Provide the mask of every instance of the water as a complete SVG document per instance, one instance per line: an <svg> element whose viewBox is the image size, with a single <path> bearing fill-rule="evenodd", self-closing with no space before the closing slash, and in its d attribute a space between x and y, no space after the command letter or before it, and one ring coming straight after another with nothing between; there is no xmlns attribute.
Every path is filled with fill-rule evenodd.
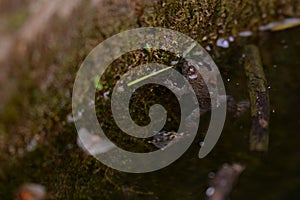
<svg viewBox="0 0 300 200"><path fill-rule="evenodd" d="M299 141L300 143L300 108L298 105L300 101L300 84L299 80L300 74L300 41L299 36L300 32L300 28L289 29L281 32L263 33L258 41L265 72L269 84L271 109L270 124L270 138L269 151L266 153L256 153L248 151L248 136L250 129L250 113L248 112L241 117L236 119L228 114L224 130L217 144L212 152L205 158L201 160L196 156L200 148L199 143L203 135L197 137L194 143L186 153L181 158L171 165L159 171L140 175L128 175L128 178L134 182L138 182L140 187L153 192L158 199L205 199L205 190L209 187L208 182L208 176L209 172L217 170L225 162L229 163L236 162L246 165L246 169L241 175L231 194L231 199L242 199L246 200L259 199L270 199L274 200L279 199L300 199L300 178L299 174L300 158ZM239 100L247 98L247 87L243 68L238 62L232 63L229 62L230 66L223 69L223 80L230 79L230 81L225 83L227 88L227 92ZM208 122L209 114L201 118L201 127L200 134L205 132Z"/></svg>

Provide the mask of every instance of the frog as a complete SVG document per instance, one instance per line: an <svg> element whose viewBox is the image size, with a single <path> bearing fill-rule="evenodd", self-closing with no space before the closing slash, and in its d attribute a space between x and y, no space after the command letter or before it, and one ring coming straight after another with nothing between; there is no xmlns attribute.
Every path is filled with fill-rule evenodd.
<svg viewBox="0 0 300 200"><path fill-rule="evenodd" d="M235 99L232 95L219 95L217 88L218 80L214 72L210 74L208 80L208 84L210 84L210 88L213 88L213 94L209 94L208 88L202 76L196 68L196 64L189 62L185 62L182 66L182 73L189 82L193 88L197 97L200 109L200 116L206 113L212 109L216 109L220 103L215 101L226 101L227 105L227 111L235 117L239 117L248 109L250 105L249 100L245 100L237 101ZM208 68L207 65L206 63L206 68ZM209 70L214 70L210 68Z"/></svg>
<svg viewBox="0 0 300 200"><path fill-rule="evenodd" d="M203 75L208 77L208 83L213 91L209 91L207 86L204 80L202 75L197 69L197 64L192 62L184 61L179 64L181 73L188 81L192 87L194 91L197 98L200 110L200 116L204 115L212 109L217 109L221 101L226 102L227 106L227 111L233 115L233 117L240 117L243 113L249 109L250 105L249 100L236 101L235 98L230 95L219 95L217 88L218 80L214 73L207 73ZM184 133L178 133L172 130L171 131L164 130L158 131L147 142L152 144L156 147L163 150L177 137L181 137ZM169 85L171 85L172 90L177 91L180 95L184 95L185 93L190 92L184 85L181 89L177 87L169 81ZM209 65L204 63L201 67L205 66L208 70L206 71L211 71L213 69L206 67Z"/></svg>

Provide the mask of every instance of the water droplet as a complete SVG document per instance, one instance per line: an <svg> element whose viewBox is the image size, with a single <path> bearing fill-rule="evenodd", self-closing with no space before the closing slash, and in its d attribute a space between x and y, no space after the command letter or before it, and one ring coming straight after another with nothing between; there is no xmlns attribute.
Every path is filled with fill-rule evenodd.
<svg viewBox="0 0 300 200"><path fill-rule="evenodd" d="M239 33L239 36L243 37L247 37L252 36L253 32L252 34L252 31L243 31Z"/></svg>
<svg viewBox="0 0 300 200"><path fill-rule="evenodd" d="M103 93L103 96L106 101L109 97L108 98L109 92L110 91L107 91Z"/></svg>
<svg viewBox="0 0 300 200"><path fill-rule="evenodd" d="M177 64L179 62L177 61L171 61L171 64L172 66Z"/></svg>
<svg viewBox="0 0 300 200"><path fill-rule="evenodd" d="M209 172L208 174L208 178L212 179L215 178L215 173L213 172Z"/></svg>
<svg viewBox="0 0 300 200"><path fill-rule="evenodd" d="M204 141L202 141L198 144L202 147L204 146Z"/></svg>
<svg viewBox="0 0 300 200"><path fill-rule="evenodd" d="M82 117L82 115L84 111L82 110L78 112L77 114L78 116L77 115L78 118Z"/></svg>
<svg viewBox="0 0 300 200"><path fill-rule="evenodd" d="M193 79L197 78L197 75L195 74L189 76L190 79Z"/></svg>
<svg viewBox="0 0 300 200"><path fill-rule="evenodd" d="M229 43L226 39L222 38L219 38L216 43L217 46L224 48L229 48Z"/></svg>
<svg viewBox="0 0 300 200"><path fill-rule="evenodd" d="M266 12L265 14L264 12L262 15L262 18L266 18L267 16Z"/></svg>
<svg viewBox="0 0 300 200"><path fill-rule="evenodd" d="M195 51L193 54L193 55L198 56L202 55L203 53L203 51Z"/></svg>
<svg viewBox="0 0 300 200"><path fill-rule="evenodd" d="M67 122L71 123L71 122L75 121L74 120L72 116L72 114L68 114L67 117Z"/></svg>
<svg viewBox="0 0 300 200"><path fill-rule="evenodd" d="M83 128L82 128L78 131L77 144L78 146L88 154L92 155L96 155L104 153L109 151L115 147L113 144L108 141L103 139L98 135L90 133L87 129Z"/></svg>
<svg viewBox="0 0 300 200"><path fill-rule="evenodd" d="M118 92L123 92L125 90L123 86L119 86L117 89Z"/></svg>
<svg viewBox="0 0 300 200"><path fill-rule="evenodd" d="M211 51L212 49L210 45L209 45L204 48L208 51Z"/></svg>
<svg viewBox="0 0 300 200"><path fill-rule="evenodd" d="M94 105L95 101L94 103L94 100L90 100L88 105L90 106Z"/></svg>
<svg viewBox="0 0 300 200"><path fill-rule="evenodd" d="M26 148L28 152L30 152L34 150L35 150L38 145L37 140L38 139L38 135L36 135L29 143Z"/></svg>
<svg viewBox="0 0 300 200"><path fill-rule="evenodd" d="M10 145L9 145L8 149L9 153L14 154L15 154L16 150L14 146Z"/></svg>
<svg viewBox="0 0 300 200"><path fill-rule="evenodd" d="M215 188L213 187L209 187L206 191L206 195L209 197L213 195L215 191Z"/></svg>
<svg viewBox="0 0 300 200"><path fill-rule="evenodd" d="M73 144L69 144L71 143L67 144L66 148L70 150L71 149L73 148Z"/></svg>

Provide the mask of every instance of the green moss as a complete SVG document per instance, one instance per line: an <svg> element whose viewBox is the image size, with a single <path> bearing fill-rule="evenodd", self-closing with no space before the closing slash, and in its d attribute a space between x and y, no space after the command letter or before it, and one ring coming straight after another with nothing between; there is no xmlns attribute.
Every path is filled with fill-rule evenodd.
<svg viewBox="0 0 300 200"><path fill-rule="evenodd" d="M45 45L44 41L30 46L25 58L20 58L16 65L25 67L15 70L20 77L26 74L25 78L20 81L18 92L7 105L6 113L1 118L6 126L3 128L6 135L14 136L20 140L21 145L14 141L16 146L26 145L28 141L21 141L25 138L30 138L36 134L46 133L45 139L38 144L38 148L32 152L27 152L22 156L12 155L7 152L0 156L2 163L0 171L0 197L11 197L14 191L24 182L36 182L46 185L49 192L49 199L119 199L125 196L129 199L140 199L148 196L155 198L150 192L152 188L141 188L137 182L129 182L130 175L122 173L109 169L91 157L83 154L76 144L76 131L73 125L66 121L67 115L71 113L71 94L76 72L88 52L106 37L126 29L137 27L136 19L131 19L125 22L108 24L106 28L100 26L96 16L101 10L95 12L87 9L82 16L75 16L69 23L73 32L65 37L65 32L54 33L63 25L58 22L53 28L53 34L57 34L57 38L62 38L55 47ZM143 26L159 26L169 28L187 34L201 43L202 46L210 45L215 46L215 42L218 37L236 36L240 31L247 30L257 31L258 25L266 23L284 16L297 16L300 12L296 9L288 15L284 12L278 13L283 1L270 0L260 1L228 1L214 0L210 1L182 0L166 0L146 9L140 20ZM169 64L174 57L165 53L148 49L143 51L130 53L117 60L107 71L101 80L102 90L97 92L97 113L100 122L110 138L126 148L141 151L143 141L130 137L118 137L116 133L120 133L113 120L109 103L102 98L103 92L108 91L112 92L113 87L119 78L128 70L129 66L136 66L143 63L154 62ZM173 96L160 88L153 86L155 94L146 96L143 89L132 98L136 102L132 108L133 118L140 124L147 124L149 107L155 103L164 103L171 108L177 101L170 102ZM54 80L45 92L40 89L41 81L30 73L39 71L41 79L45 79L51 73L48 69L53 65L57 66L59 72L54 73ZM24 13L17 13L12 19L12 26L16 28L22 24L28 14ZM169 114L173 121L180 123L175 110ZM297 7L297 1L287 0L283 4ZM176 129L176 123L166 125L167 129ZM18 129L18 127L26 127L26 134ZM111 21L119 22L121 18L115 17ZM109 115L107 120L101 121L101 117ZM228 57L221 55L220 60L226 60ZM19 70L26 68L25 72L19 72ZM157 185L160 189L165 186ZM267 17L262 17L264 13ZM149 150L153 150L149 145Z"/></svg>
<svg viewBox="0 0 300 200"><path fill-rule="evenodd" d="M216 40L220 37L237 36L240 31L249 30L257 33L259 26L283 17L294 17L299 16L299 2L291 0L279 1L280 0L248 1L239 0L235 1L225 0L226 1L216 0L207 1L205 0L196 1L190 0L163 0L154 6L154 9L148 9L143 17L143 25L148 26L158 26L172 29L186 34L199 42L202 46L211 45L215 47Z"/></svg>
<svg viewBox="0 0 300 200"><path fill-rule="evenodd" d="M24 9L19 11L15 14L16 15L11 16L10 21L10 25L13 30L17 30L26 20L29 15L28 9Z"/></svg>
<svg viewBox="0 0 300 200"><path fill-rule="evenodd" d="M29 14L28 8L21 8L16 11L12 13L6 13L1 15L0 24L0 32L12 32L18 30L28 18Z"/></svg>

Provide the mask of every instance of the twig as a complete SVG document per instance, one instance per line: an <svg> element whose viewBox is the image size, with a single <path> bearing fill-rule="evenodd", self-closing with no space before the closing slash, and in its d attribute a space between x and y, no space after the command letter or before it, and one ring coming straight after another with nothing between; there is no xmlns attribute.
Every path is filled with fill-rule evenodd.
<svg viewBox="0 0 300 200"><path fill-rule="evenodd" d="M223 200L227 199L233 187L233 186L236 182L239 175L245 168L245 167L239 164L235 163L231 165L225 164L222 167L211 180L210 183L210 187L206 190L206 194L208 198L208 200Z"/></svg>
<svg viewBox="0 0 300 200"><path fill-rule="evenodd" d="M267 88L267 83L262 66L261 60L258 48L254 45L247 45L244 50L245 52L245 56L244 63L245 71L248 81L248 89L250 98L252 126L250 134L250 150L255 151L267 151L269 142L269 115L270 111L269 100L269 96Z"/></svg>

